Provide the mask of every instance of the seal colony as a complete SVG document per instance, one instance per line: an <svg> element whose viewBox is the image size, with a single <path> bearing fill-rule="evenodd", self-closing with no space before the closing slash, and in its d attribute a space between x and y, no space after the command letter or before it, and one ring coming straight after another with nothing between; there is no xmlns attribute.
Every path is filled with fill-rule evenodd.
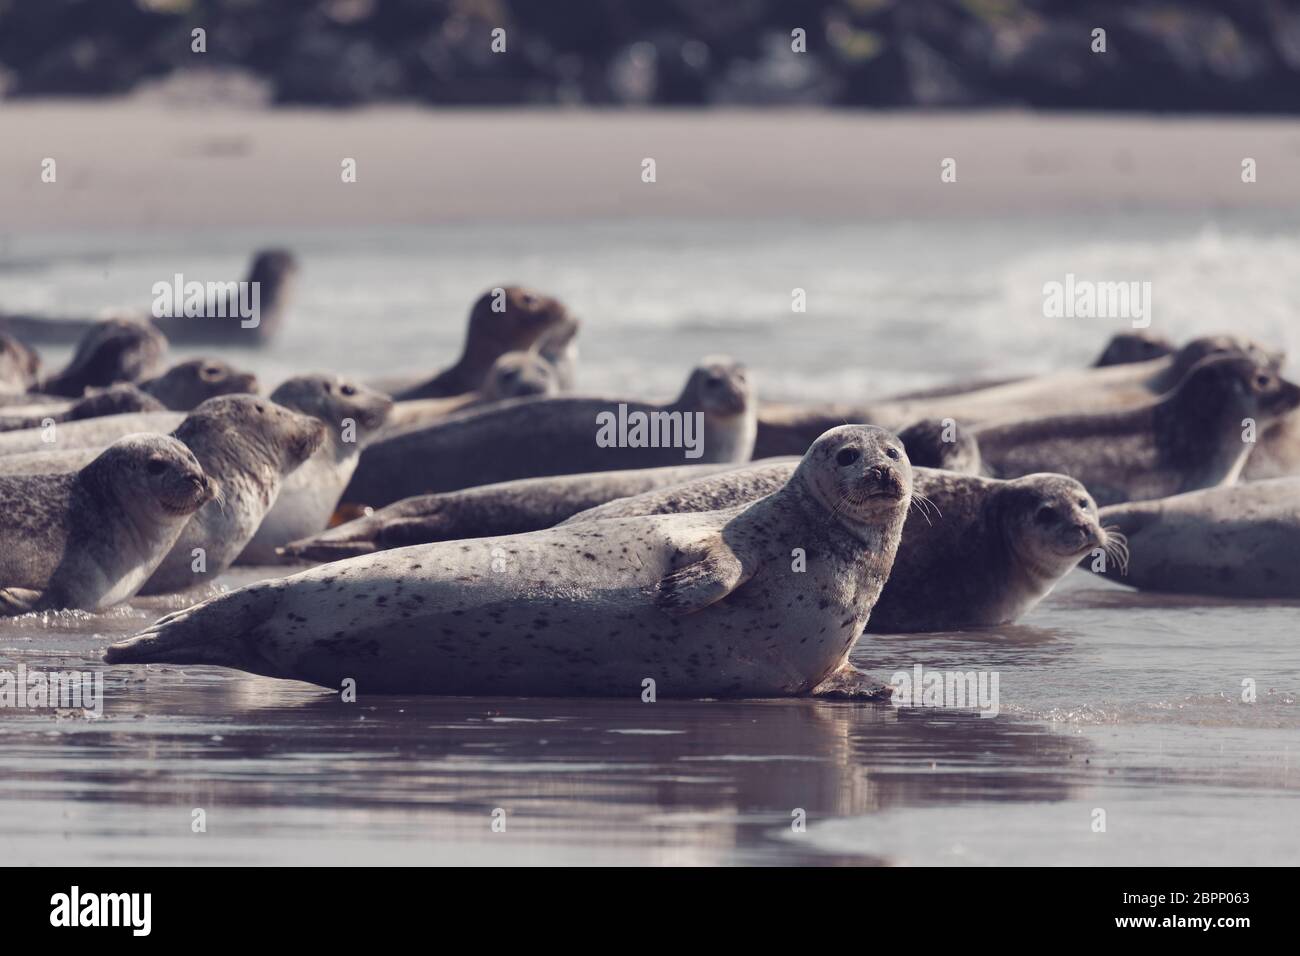
<svg viewBox="0 0 1300 956"><path fill-rule="evenodd" d="M104 610L142 593L177 593L185 607L105 652L111 664L215 664L332 687L351 677L361 693L586 695L692 697L817 695L871 697L883 687L848 664L855 642L891 633L1005 626L1025 616L1075 567L1138 590L1211 594L1232 600L1300 597L1293 556L1300 541L1300 388L1281 375L1282 354L1236 335L1205 336L1180 345L1148 332L1116 334L1087 368L947 384L858 404L762 403L747 368L728 357L702 360L674 400L575 394L578 322L556 297L505 284L477 297L459 356L437 373L369 385L329 372L292 375L262 399L257 376L211 356L168 363L167 323L115 319L85 323L70 361L51 373L14 322L0 339L0 611ZM210 586L231 563L270 563L320 561L318 566L217 595ZM291 257L270 258L261 264L278 296L295 270ZM204 333L175 325L178 339L202 342Z"/></svg>
<svg viewBox="0 0 1300 956"><path fill-rule="evenodd" d="M274 582L258 584L163 618L151 628L107 650L109 663L214 663L336 687L351 677L359 687L387 693L520 694L552 696L639 694L648 680L663 697L804 695L843 670L888 576L910 499L911 471L899 441L881 428L846 425L818 438L780 490L747 507L696 514L636 517L469 543L446 542L349 559ZM796 574L789 559L793 547L807 550L807 569ZM502 550L506 569L494 572L489 555Z"/></svg>

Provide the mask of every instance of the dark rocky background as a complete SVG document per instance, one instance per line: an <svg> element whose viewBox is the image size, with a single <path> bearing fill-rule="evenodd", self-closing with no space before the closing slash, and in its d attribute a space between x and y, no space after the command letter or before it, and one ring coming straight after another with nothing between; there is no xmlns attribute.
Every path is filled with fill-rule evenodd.
<svg viewBox="0 0 1300 956"><path fill-rule="evenodd" d="M383 100L439 104L578 104L599 105L814 104L875 107L1027 106L1040 108L1260 112L1300 111L1300 0L789 0L0 0L0 88L7 97L118 94L195 70L246 77L272 102L343 106ZM490 30L507 29L507 54L490 52ZM207 54L191 53L191 29L207 29ZM807 54L791 53L790 30L807 30ZM1090 52L1092 28L1107 29L1107 53Z"/></svg>

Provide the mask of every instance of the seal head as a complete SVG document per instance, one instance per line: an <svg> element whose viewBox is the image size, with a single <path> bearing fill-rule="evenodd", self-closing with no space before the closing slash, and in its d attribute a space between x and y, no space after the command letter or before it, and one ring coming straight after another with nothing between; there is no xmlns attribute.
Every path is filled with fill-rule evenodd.
<svg viewBox="0 0 1300 956"><path fill-rule="evenodd" d="M238 371L221 359L193 359L174 365L164 373L143 383L141 388L157 399L168 409L178 411L189 411L208 399L222 395L243 393L258 394L259 384L255 374Z"/></svg>
<svg viewBox="0 0 1300 956"><path fill-rule="evenodd" d="M0 333L0 392L19 394L27 392L37 384L42 363L40 357L33 349L7 333Z"/></svg>
<svg viewBox="0 0 1300 956"><path fill-rule="evenodd" d="M150 325L123 319L109 319L98 323L83 336L67 366L42 384L41 392L68 397L79 397L88 387L104 387L120 382L137 382L154 374L160 367L167 348L167 341L163 334Z"/></svg>
<svg viewBox="0 0 1300 956"><path fill-rule="evenodd" d="M1126 364L1135 364L1160 358L1175 353L1175 347L1168 339L1145 332L1125 332L1114 335L1092 366L1098 368Z"/></svg>

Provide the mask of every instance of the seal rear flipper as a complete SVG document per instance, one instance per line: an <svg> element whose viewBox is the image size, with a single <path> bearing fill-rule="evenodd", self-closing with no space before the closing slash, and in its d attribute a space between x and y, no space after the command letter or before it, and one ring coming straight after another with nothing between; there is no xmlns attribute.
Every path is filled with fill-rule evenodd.
<svg viewBox="0 0 1300 956"><path fill-rule="evenodd" d="M746 571L740 559L719 540L710 545L699 559L665 576L656 584L654 598L656 606L669 615L680 616L696 612L723 599L752 576L753 570Z"/></svg>
<svg viewBox="0 0 1300 956"><path fill-rule="evenodd" d="M208 664L236 667L255 673L278 676L278 669L261 652L254 630L274 613L284 592L284 579L257 583L188 608L167 615L129 639L109 645L103 659L110 664L135 663Z"/></svg>
<svg viewBox="0 0 1300 956"><path fill-rule="evenodd" d="M887 700L891 698L894 688L871 675L846 662L810 691L810 696L828 699L861 700Z"/></svg>
<svg viewBox="0 0 1300 956"><path fill-rule="evenodd" d="M327 562L373 553L379 550L373 541L359 540L333 540L321 537L313 537L291 542L275 550L278 557Z"/></svg>
<svg viewBox="0 0 1300 956"><path fill-rule="evenodd" d="M0 592L0 616L16 616L42 609L44 596L43 592L22 588L2 588Z"/></svg>

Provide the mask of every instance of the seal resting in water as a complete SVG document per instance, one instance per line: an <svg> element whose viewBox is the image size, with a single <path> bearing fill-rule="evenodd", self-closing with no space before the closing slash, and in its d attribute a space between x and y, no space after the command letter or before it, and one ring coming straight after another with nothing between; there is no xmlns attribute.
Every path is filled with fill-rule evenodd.
<svg viewBox="0 0 1300 956"><path fill-rule="evenodd" d="M510 401L458 414L432 425L403 431L377 441L364 451L356 472L343 500L380 507L410 496L530 477L693 463L745 462L753 446L755 404L746 369L728 358L707 359L693 371L677 401L662 406L607 398L567 396ZM620 420L629 424L626 436L617 433Z"/></svg>
<svg viewBox="0 0 1300 956"><path fill-rule="evenodd" d="M1249 358L1224 355L1203 359L1170 395L1130 411L1037 418L1019 422L974 428L986 467L994 475L1007 478L1039 471L1058 471L1080 479L1101 504L1156 498L1236 481L1253 447L1247 422L1254 422L1254 431L1262 435L1278 418L1300 405L1300 388Z"/></svg>
<svg viewBox="0 0 1300 956"><path fill-rule="evenodd" d="M1035 606L1086 554L1099 548L1119 561L1123 551L1123 537L1113 537L1099 526L1096 506L1081 483L1061 475L1041 474L1005 481L918 467L913 470L913 510L907 519L891 574L866 629L875 632L948 630L1012 623ZM735 507L771 493L789 478L793 466L788 461L774 460L609 503L571 517L563 526L649 514L676 514Z"/></svg>
<svg viewBox="0 0 1300 956"><path fill-rule="evenodd" d="M157 435L133 435L117 440L77 473L0 477L0 612L12 614L54 608L101 610L132 597L166 554L194 512L212 497L214 488L190 450L174 438Z"/></svg>
<svg viewBox="0 0 1300 956"><path fill-rule="evenodd" d="M541 340L550 339L566 348L579 325L559 300L522 287L508 286L486 291L472 306L463 352L455 364L429 379L414 384L376 385L400 400L457 396L478 390L494 362L507 352L528 350Z"/></svg>
<svg viewBox="0 0 1300 956"><path fill-rule="evenodd" d="M657 697L784 696L812 693L829 678L838 692L854 674L846 661L887 578L910 497L910 468L898 439L878 428L845 425L818 439L779 491L749 506L700 514L641 517L476 541L430 544L349 559L275 581L259 583L166 617L128 641L109 646L105 658L110 664L159 662L225 665L335 688L351 677L360 693L497 694L639 697L652 680Z"/></svg>
<svg viewBox="0 0 1300 956"><path fill-rule="evenodd" d="M1114 581L1142 590L1249 598L1300 598L1300 478L1283 478L1201 490L1152 501L1128 503L1102 508L1101 519L1127 536L1129 553L1127 568L1107 563L1103 572Z"/></svg>

